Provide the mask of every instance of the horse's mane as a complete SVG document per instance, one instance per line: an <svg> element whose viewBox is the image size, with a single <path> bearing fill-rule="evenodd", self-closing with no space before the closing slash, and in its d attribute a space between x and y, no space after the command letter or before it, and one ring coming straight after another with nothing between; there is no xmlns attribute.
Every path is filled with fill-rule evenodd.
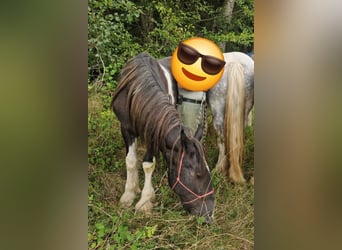
<svg viewBox="0 0 342 250"><path fill-rule="evenodd" d="M115 99L121 91L126 90L127 92L126 106L129 113L132 128L152 150L156 153L165 146L166 137L172 128L180 126L181 122L180 117L176 110L174 105L170 103L168 94L165 87L166 79L158 62L146 53L142 53L127 62L120 74L119 81L113 96L112 108Z"/></svg>

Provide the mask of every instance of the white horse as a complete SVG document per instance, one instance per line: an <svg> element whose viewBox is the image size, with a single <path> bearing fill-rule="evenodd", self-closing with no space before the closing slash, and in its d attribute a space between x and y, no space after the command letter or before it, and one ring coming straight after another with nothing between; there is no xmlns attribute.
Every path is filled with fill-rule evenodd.
<svg viewBox="0 0 342 250"><path fill-rule="evenodd" d="M254 104L254 61L246 54L238 52L231 52L229 53L224 53L225 64L224 73L219 82L212 88L208 92L208 100L213 116L213 125L218 134L217 140L219 151L219 155L215 170L228 174L229 179L235 182L246 182L242 170L244 142L244 128L246 124L251 125L251 119L250 112Z"/></svg>

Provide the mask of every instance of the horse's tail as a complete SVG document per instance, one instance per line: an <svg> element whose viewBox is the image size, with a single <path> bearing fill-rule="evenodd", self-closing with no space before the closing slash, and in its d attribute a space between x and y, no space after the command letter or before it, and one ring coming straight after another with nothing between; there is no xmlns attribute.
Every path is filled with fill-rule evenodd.
<svg viewBox="0 0 342 250"><path fill-rule="evenodd" d="M245 87L244 68L239 62L233 62L228 65L227 71L228 76L227 79L228 83L226 96L225 117L225 146L227 151L228 159L229 174L229 178L235 182L245 182L241 168L243 160L244 138L243 134L244 124L245 96Z"/></svg>

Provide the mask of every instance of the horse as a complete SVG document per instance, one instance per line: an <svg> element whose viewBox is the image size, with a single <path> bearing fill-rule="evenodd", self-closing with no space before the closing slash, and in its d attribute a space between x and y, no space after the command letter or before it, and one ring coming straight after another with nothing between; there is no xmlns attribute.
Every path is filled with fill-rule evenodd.
<svg viewBox="0 0 342 250"><path fill-rule="evenodd" d="M215 86L208 91L208 101L213 117L213 125L218 135L217 141L219 152L219 157L215 169L226 174L231 181L240 183L245 181L242 170L244 143L244 127L251 124L251 119L250 112L254 104L254 62L251 57L246 54L239 52L231 52L229 53L224 53L225 66L223 76Z"/></svg>
<svg viewBox="0 0 342 250"><path fill-rule="evenodd" d="M138 192L140 192L137 165L137 140L139 136L146 147L142 165L145 176L144 186L140 198L135 207L137 211L151 213L153 208L154 189L151 182L152 174L155 168L157 154L162 153L168 168L168 183L172 190L178 195L185 210L191 214L203 216L208 224L213 221L215 198L210 172L205 156L203 146L199 141L200 129L192 136L182 122L179 114L176 109L177 89L169 71L160 63L148 54L144 52L128 61L120 73L118 84L113 94L111 107L121 124L121 132L126 148L126 159L125 159L127 174L125 190L120 199L120 204L125 207L131 206Z"/></svg>

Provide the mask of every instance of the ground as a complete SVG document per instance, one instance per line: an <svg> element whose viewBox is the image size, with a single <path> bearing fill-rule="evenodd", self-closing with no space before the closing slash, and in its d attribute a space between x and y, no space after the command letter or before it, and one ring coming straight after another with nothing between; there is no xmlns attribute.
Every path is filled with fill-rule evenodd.
<svg viewBox="0 0 342 250"><path fill-rule="evenodd" d="M215 209L215 222L211 225L203 224L203 218L188 215L183 209L177 196L168 186L165 165L161 156L157 161L157 166L152 179L156 194L155 204L152 215L146 215L135 212L134 207L139 198L138 195L132 208L124 209L119 206L119 200L124 190L126 172L124 163L125 151L119 128L120 124L113 113L108 108L110 94L94 92L89 94L88 107L89 111L88 120L88 151L89 157L88 176L89 180L88 203L88 249L253 249L254 245L254 186L250 184L236 184L228 183L225 177L216 173L212 175L215 191L216 204ZM253 126L246 129L244 169L247 179L254 173L254 151ZM212 170L216 163L218 152L216 144L216 135L211 125L210 115L207 135L204 141L210 169ZM140 167L140 187L143 187L143 171ZM139 145L138 152L141 160L143 152L143 145Z"/></svg>

